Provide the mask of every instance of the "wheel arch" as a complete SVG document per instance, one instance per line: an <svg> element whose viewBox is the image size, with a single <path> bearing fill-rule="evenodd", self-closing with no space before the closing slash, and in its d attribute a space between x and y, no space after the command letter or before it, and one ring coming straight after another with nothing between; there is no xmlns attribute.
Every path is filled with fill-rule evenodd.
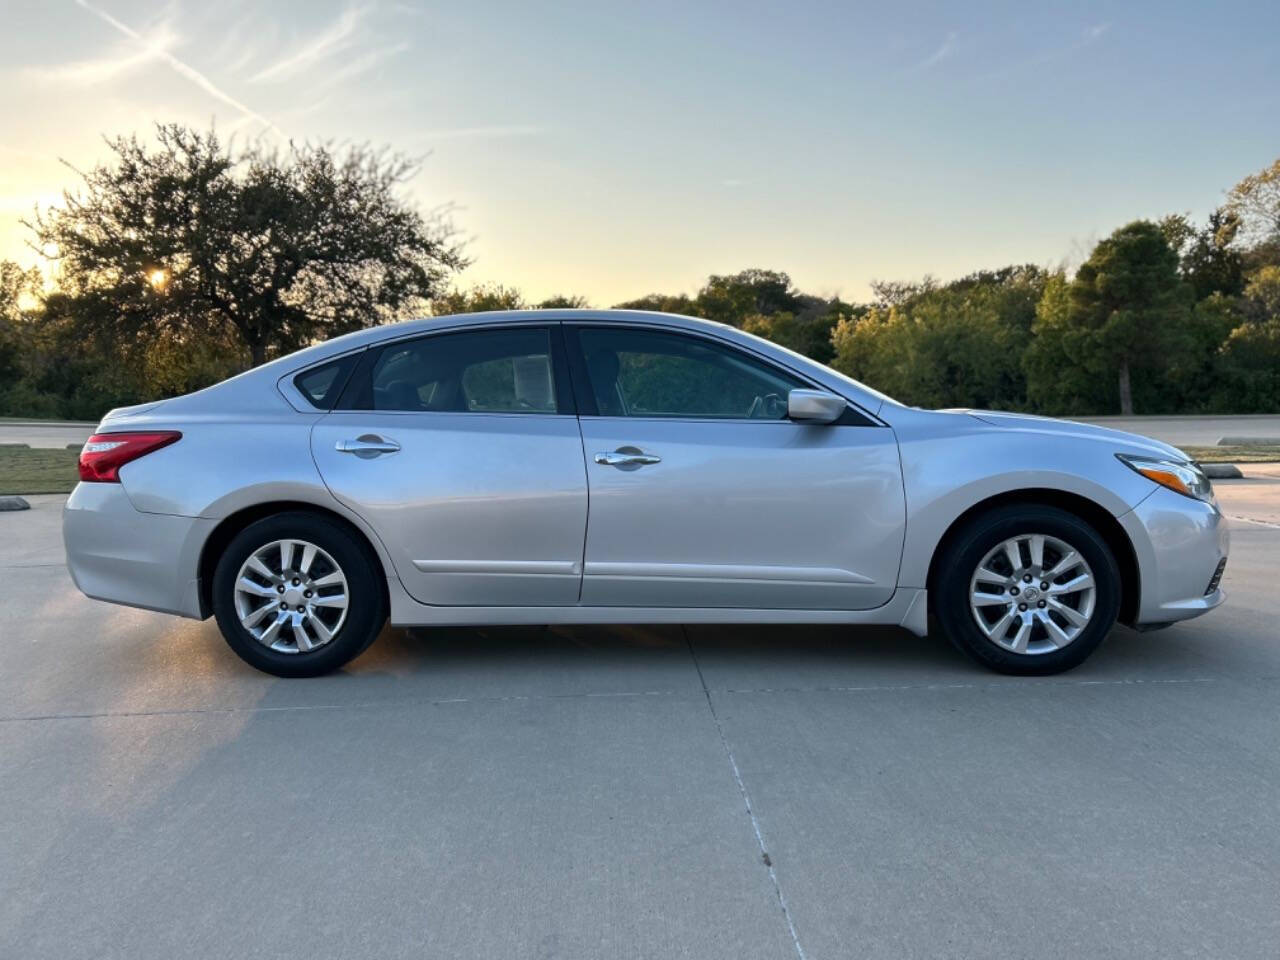
<svg viewBox="0 0 1280 960"><path fill-rule="evenodd" d="M929 563L927 581L930 598L936 596L935 583L941 559L960 530L973 518L994 509L1014 504L1056 507L1076 515L1094 527L1107 544L1115 559L1121 575L1121 599L1119 621L1130 625L1135 622L1140 605L1141 593L1141 575L1134 546L1118 520L1104 507L1082 495L1049 488L1028 488L999 493L973 504L952 521L934 547Z"/></svg>
<svg viewBox="0 0 1280 960"><path fill-rule="evenodd" d="M279 500L254 504L233 512L221 520L208 535L201 549L197 567L199 612L201 619L206 618L212 614L212 583L214 570L219 558L235 536L254 522L277 514L289 512L308 513L318 516L342 526L367 550L371 558L382 571L383 575L377 578L389 609L390 599L386 579L389 574L377 545L358 525L337 511L306 501Z"/></svg>

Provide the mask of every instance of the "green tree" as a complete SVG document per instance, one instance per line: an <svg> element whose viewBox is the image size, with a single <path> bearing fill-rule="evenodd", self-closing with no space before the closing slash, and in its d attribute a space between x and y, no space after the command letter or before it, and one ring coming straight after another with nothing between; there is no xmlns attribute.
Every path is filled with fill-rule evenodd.
<svg viewBox="0 0 1280 960"><path fill-rule="evenodd" d="M1242 254L1233 245L1239 230L1239 222L1235 215L1223 209L1212 211L1205 227L1196 231L1182 249L1181 266L1182 275L1191 286L1196 300L1202 300L1216 293L1231 296L1238 296L1244 288L1244 262Z"/></svg>
<svg viewBox="0 0 1280 960"><path fill-rule="evenodd" d="M469 313L528 309L522 293L516 289L498 284L480 284L468 290L451 290L432 299L430 305L432 315L439 316Z"/></svg>
<svg viewBox="0 0 1280 960"><path fill-rule="evenodd" d="M1196 228L1187 214L1173 214L1163 217L1157 224L1169 247L1177 255L1181 257L1184 250L1193 240L1197 234Z"/></svg>
<svg viewBox="0 0 1280 960"><path fill-rule="evenodd" d="M1228 192L1225 209L1239 219L1240 227L1240 239L1247 243L1263 243L1280 238L1280 158L1257 173L1245 177Z"/></svg>
<svg viewBox="0 0 1280 960"><path fill-rule="evenodd" d="M1083 415L1109 409L1114 405L1110 380L1100 380L1081 360L1087 351L1088 332L1071 323L1071 282L1061 270L1048 278L1042 297L1036 307L1031 340L1022 360L1027 382L1029 407L1040 412L1054 414Z"/></svg>
<svg viewBox="0 0 1280 960"><path fill-rule="evenodd" d="M15 387L22 372L22 362L27 309L24 301L34 298L40 284L39 271L24 269L13 261L0 261L0 399Z"/></svg>
<svg viewBox="0 0 1280 960"><path fill-rule="evenodd" d="M1120 228L1098 244L1072 281L1067 322L1073 333L1071 340L1076 356L1063 359L1086 372L1109 379L1117 386L1118 404L1122 415L1134 414L1133 387L1135 369L1148 377L1142 386L1148 396L1155 392L1155 379L1168 368L1175 355L1186 348L1186 321L1189 295L1178 274L1178 256L1170 247L1160 227L1148 221L1136 221Z"/></svg>
<svg viewBox="0 0 1280 960"><path fill-rule="evenodd" d="M831 338L835 351L834 366L906 401L924 406L954 406L1018 409L1026 406L1026 386L1022 358L1048 276L1040 267L1023 265L978 272L942 286L930 279L920 284L891 284L877 281L876 292L880 305L838 322Z"/></svg>
<svg viewBox="0 0 1280 960"><path fill-rule="evenodd" d="M699 306L685 294L671 295L655 294L616 304L613 309L624 309L661 312L694 317L703 317Z"/></svg>
<svg viewBox="0 0 1280 960"><path fill-rule="evenodd" d="M60 285L69 298L70 315L96 325L109 324L118 342L161 335L186 344L230 330L243 344L253 365L324 338L397 318L435 296L447 274L466 265L446 222L435 216L425 217L399 196L399 188L417 169L411 161L358 146L338 154L326 146L292 146L284 154L251 147L232 155L213 132L202 133L177 125L157 126L155 148L128 136L107 140L114 159L84 175L82 192L64 194L63 204L38 214L31 226L40 245L57 249Z"/></svg>
<svg viewBox="0 0 1280 960"><path fill-rule="evenodd" d="M788 275L782 272L757 269L748 269L732 275L712 275L696 297L700 316L740 328L749 316L768 315L780 312L795 312L800 305L799 298Z"/></svg>
<svg viewBox="0 0 1280 960"><path fill-rule="evenodd" d="M743 331L763 337L822 363L830 363L836 355L832 337L836 327L843 318L866 312L868 308L851 306L838 300L827 301L816 297L800 296L801 309L797 312L781 311L769 315L755 314L746 317L742 324Z"/></svg>
<svg viewBox="0 0 1280 960"><path fill-rule="evenodd" d="M876 279L869 282L877 306L886 308L904 305L922 295L938 288L939 282L928 273L921 281L895 281Z"/></svg>
<svg viewBox="0 0 1280 960"><path fill-rule="evenodd" d="M587 309L590 305L586 298L581 296L554 295L536 304L536 309Z"/></svg>
<svg viewBox="0 0 1280 960"><path fill-rule="evenodd" d="M1229 412L1280 412L1280 266L1266 266L1250 281L1240 302L1242 321L1230 334L1223 345L1218 360L1218 408Z"/></svg>
<svg viewBox="0 0 1280 960"><path fill-rule="evenodd" d="M831 339L834 355L831 365L838 370L892 394L891 381L900 379L896 374L896 369L907 361L902 349L906 340L899 332L889 328L900 326L905 320L898 308L876 305L859 314L852 314L841 317L832 331ZM910 402L906 394L895 394L899 399Z"/></svg>

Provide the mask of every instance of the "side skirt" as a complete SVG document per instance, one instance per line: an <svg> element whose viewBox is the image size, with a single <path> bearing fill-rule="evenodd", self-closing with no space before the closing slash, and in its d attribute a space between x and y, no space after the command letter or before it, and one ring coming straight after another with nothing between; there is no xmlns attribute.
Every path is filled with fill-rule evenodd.
<svg viewBox="0 0 1280 960"><path fill-rule="evenodd" d="M489 606L437 606L422 604L408 596L397 578L387 578L391 605L390 621L395 626L466 625L495 625L681 623L756 624L763 623L790 624L837 623L877 625L899 625L920 636L927 635L927 591L922 588L899 588L885 604L868 610L832 610L584 606Z"/></svg>

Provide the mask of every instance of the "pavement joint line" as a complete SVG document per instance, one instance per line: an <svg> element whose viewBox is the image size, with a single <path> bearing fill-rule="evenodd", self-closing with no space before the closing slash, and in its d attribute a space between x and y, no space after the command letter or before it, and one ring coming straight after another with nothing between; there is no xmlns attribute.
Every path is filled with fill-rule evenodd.
<svg viewBox="0 0 1280 960"><path fill-rule="evenodd" d="M458 704L484 704L570 700L687 696L691 694L677 690L654 690L530 695L512 695L497 697L420 698L412 697L324 704L302 704L274 706L218 707L23 715L0 717L0 723L10 723L64 720L117 719L213 715L231 715L243 713L275 713L413 706L442 706ZM743 695L802 693L837 693L1023 689L1030 687L1177 685L1220 682L1222 678L1129 678L1108 680L1022 679L1012 682L957 684L919 684L765 688L736 688L712 689L707 686L695 658L703 695L709 702L712 694ZM736 772L736 763L721 729L721 737L731 764ZM1276 677L1254 677L1266 681L1280 679ZM719 722L712 705L712 716Z"/></svg>
<svg viewBox="0 0 1280 960"><path fill-rule="evenodd" d="M425 698L410 697L323 704L303 704L271 706L217 707L131 711L105 711L68 714L47 714L0 717L0 723L30 722L56 720L115 719L179 716L228 715L244 713L278 713L354 709L374 709L382 707L434 706L475 703L479 704L589 699L630 698L696 695L696 691L660 690L654 691L594 692L565 694L519 695L491 697Z"/></svg>
<svg viewBox="0 0 1280 960"><path fill-rule="evenodd" d="M876 684L845 686L786 687L778 688L728 688L711 692L723 694L825 693L868 692L898 692L921 691L1024 689L1030 687L1056 686L1063 687L1108 685L1119 686L1127 685L1184 684L1219 682L1220 678L1210 677L1188 678L1052 679L1021 678L1010 681L994 681L982 683L924 684Z"/></svg>
<svg viewBox="0 0 1280 960"><path fill-rule="evenodd" d="M1238 521L1255 524L1277 529L1280 529L1280 523L1252 518L1232 515L1227 515L1228 519L1234 521Z"/></svg>
<svg viewBox="0 0 1280 960"><path fill-rule="evenodd" d="M687 629L681 624L682 630L712 718L754 831L762 861L765 865L799 960L808 960L801 944L773 863L767 849L760 824L752 806L749 795L720 720Z"/></svg>

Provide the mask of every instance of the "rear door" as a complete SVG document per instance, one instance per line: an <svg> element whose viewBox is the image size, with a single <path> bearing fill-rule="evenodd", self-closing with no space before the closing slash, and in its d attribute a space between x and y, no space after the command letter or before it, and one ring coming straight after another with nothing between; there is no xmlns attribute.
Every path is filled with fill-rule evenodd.
<svg viewBox="0 0 1280 960"><path fill-rule="evenodd" d="M891 430L850 409L837 424L816 425L791 422L786 416L788 390L815 386L769 362L716 339L670 329L565 323L578 398L590 493L582 598L584 604L782 609L862 609L884 604L894 592L903 543L905 506L896 439Z"/></svg>
<svg viewBox="0 0 1280 960"><path fill-rule="evenodd" d="M361 361L337 406L313 429L312 450L322 476L334 495L369 522L383 541L409 594L422 603L441 605L570 605L578 603L587 508L587 492L581 440L567 373L559 324L521 324L436 333L371 349Z"/></svg>

